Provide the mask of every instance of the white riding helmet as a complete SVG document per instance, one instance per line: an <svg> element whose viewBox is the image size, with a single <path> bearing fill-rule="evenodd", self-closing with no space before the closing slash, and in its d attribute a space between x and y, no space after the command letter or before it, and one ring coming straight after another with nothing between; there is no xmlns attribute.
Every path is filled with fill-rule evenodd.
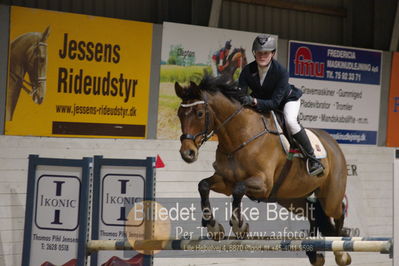
<svg viewBox="0 0 399 266"><path fill-rule="evenodd" d="M255 39L252 46L252 52L254 53L258 51L275 51L277 47L277 44L276 39L274 36L262 34L263 35L258 35Z"/></svg>

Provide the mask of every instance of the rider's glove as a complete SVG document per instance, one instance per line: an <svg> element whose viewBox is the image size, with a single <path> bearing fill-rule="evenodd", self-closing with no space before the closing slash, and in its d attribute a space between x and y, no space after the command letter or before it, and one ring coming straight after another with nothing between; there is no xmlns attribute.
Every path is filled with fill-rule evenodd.
<svg viewBox="0 0 399 266"><path fill-rule="evenodd" d="M246 96L242 96L240 100L241 104L245 106L253 106L256 104L254 104L255 102L253 97L249 95L244 95Z"/></svg>

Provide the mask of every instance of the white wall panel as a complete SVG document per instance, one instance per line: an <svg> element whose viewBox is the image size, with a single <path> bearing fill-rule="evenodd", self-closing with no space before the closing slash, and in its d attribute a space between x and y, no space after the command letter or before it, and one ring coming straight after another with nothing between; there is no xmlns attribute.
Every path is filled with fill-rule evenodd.
<svg viewBox="0 0 399 266"><path fill-rule="evenodd" d="M28 154L37 154L43 157L70 158L80 158L86 156L101 155L112 158L124 158L141 159L159 154L167 167L157 170L156 197L195 197L199 199L197 185L200 180L213 174L212 163L215 157L214 152L217 144L210 142L205 144L200 152L199 161L192 164L187 164L182 161L178 151L180 147L179 141L104 139L52 138L5 136L0 136L0 266L7 265L19 265L22 248L22 234L24 222L25 200ZM392 207L393 194L392 190L393 172L393 149L377 147L347 145L342 147L347 159L350 170L352 163L356 168L355 175L349 176L348 181L347 193L349 202L349 215L346 221L346 226L359 228L363 236L392 236L392 220L393 216ZM193 259L188 263L186 259L155 259L155 265L208 265L212 264L221 265L248 265L254 260L242 259ZM391 265L392 261L386 255L370 253L352 253L353 261L352 265ZM286 260L281 259L256 259L256 262L271 265L308 265L307 259ZM327 254L327 265L334 265L334 259L331 254ZM211 193L212 197L221 196Z"/></svg>

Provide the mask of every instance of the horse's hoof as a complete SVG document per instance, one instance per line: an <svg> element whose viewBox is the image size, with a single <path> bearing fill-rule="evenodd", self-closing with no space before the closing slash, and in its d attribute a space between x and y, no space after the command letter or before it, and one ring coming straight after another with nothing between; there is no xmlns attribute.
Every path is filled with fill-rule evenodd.
<svg viewBox="0 0 399 266"><path fill-rule="evenodd" d="M202 227L207 227L209 223L209 221L204 219L202 219L201 223Z"/></svg>
<svg viewBox="0 0 399 266"><path fill-rule="evenodd" d="M233 231L237 238L238 239L246 239L249 232L249 224L247 223L242 223L242 224L240 227L238 222L237 224L233 222L232 221L233 226L232 226Z"/></svg>
<svg viewBox="0 0 399 266"><path fill-rule="evenodd" d="M323 254L316 254L316 258L314 262L311 264L314 266L323 266L325 263L325 259Z"/></svg>
<svg viewBox="0 0 399 266"><path fill-rule="evenodd" d="M344 266L352 264L351 263L351 256L346 252L334 252L336 264L340 266Z"/></svg>
<svg viewBox="0 0 399 266"><path fill-rule="evenodd" d="M214 226L210 226L212 225L208 224L207 227L209 237L216 241L218 241L223 240L225 236L225 232L223 226L217 222L216 221Z"/></svg>

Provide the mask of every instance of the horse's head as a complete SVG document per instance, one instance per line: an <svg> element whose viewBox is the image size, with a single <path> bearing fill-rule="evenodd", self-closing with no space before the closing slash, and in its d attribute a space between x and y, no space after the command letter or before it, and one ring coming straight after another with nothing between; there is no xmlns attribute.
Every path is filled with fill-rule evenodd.
<svg viewBox="0 0 399 266"><path fill-rule="evenodd" d="M181 142L181 146L180 153L184 161L190 163L196 161L198 157L198 152L199 148L212 132L207 104L206 100L204 100L200 89L194 82L190 82L190 87L182 87L179 83L175 82L175 89L176 95L182 99L182 102L178 110L178 114L181 124L182 134L180 138Z"/></svg>
<svg viewBox="0 0 399 266"><path fill-rule="evenodd" d="M247 60L244 48L235 48L232 52L227 58L228 66L223 70L221 74L230 76L231 81L233 81L235 73L238 68L242 69L247 63Z"/></svg>
<svg viewBox="0 0 399 266"><path fill-rule="evenodd" d="M226 124L242 110L241 104L236 100L242 96L242 92L237 86L236 82L232 82L228 76L223 75L216 78L206 76L199 85L193 82L187 87L182 87L176 81L175 86L176 95L181 98L182 102L178 110L178 114L181 124L182 134L180 138L181 142L181 147L180 152L183 159L189 163L196 161L198 157L198 152L201 145L205 142L214 134L219 135L223 131Z"/></svg>
<svg viewBox="0 0 399 266"><path fill-rule="evenodd" d="M41 104L45 96L46 90L46 83L47 61L47 41L51 28L47 27L38 39L32 45L28 51L27 70L32 87L31 95L34 102L38 104Z"/></svg>
<svg viewBox="0 0 399 266"><path fill-rule="evenodd" d="M246 55L245 53L245 49L241 47L242 48L235 48L231 54L229 55L228 60L231 63L229 64L233 64L236 68L240 68L244 67L247 63Z"/></svg>

